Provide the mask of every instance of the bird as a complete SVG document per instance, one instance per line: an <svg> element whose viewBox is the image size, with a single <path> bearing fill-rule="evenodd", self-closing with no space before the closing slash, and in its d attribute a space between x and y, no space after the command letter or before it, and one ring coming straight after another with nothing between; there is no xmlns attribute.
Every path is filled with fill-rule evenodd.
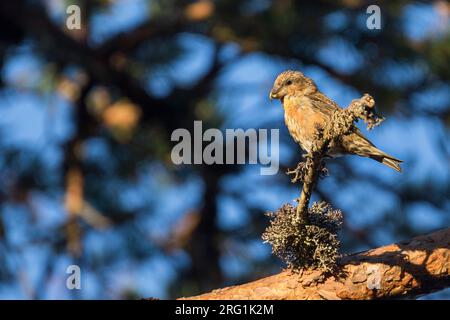
<svg viewBox="0 0 450 320"><path fill-rule="evenodd" d="M285 123L290 134L303 150L310 154L313 143L319 132L318 131L324 128L328 121L332 121L332 113L340 108L334 101L329 98L318 89L314 81L299 71L288 70L279 74L275 80L269 95L270 100L279 99L283 106ZM373 159L399 172L403 171L400 166L403 161L388 154L377 148L372 142L371 143L354 124L349 133L343 136L329 145L326 155L332 158L345 155L356 155Z"/></svg>

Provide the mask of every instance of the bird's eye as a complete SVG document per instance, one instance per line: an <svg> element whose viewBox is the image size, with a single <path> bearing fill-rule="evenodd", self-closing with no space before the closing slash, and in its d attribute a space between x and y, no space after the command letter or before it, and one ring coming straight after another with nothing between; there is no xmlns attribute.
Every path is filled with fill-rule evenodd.
<svg viewBox="0 0 450 320"><path fill-rule="evenodd" d="M291 85L292 83L291 79L290 81L289 79L286 83L287 85Z"/></svg>

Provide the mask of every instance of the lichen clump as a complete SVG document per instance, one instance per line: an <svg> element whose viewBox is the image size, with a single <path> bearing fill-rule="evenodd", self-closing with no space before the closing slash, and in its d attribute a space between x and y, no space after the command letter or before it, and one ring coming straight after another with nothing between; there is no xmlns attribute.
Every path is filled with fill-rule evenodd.
<svg viewBox="0 0 450 320"><path fill-rule="evenodd" d="M318 268L330 272L335 270L337 260L339 256L340 241L336 235L341 226L343 221L343 216L341 210L335 210L328 204L324 202L315 203L308 210L308 220L305 222L295 223L296 209L292 204L286 204L276 211L267 213L268 216L272 218L270 225L265 231L262 236L263 240L272 245L272 252L285 262L290 269L297 270L304 268Z"/></svg>

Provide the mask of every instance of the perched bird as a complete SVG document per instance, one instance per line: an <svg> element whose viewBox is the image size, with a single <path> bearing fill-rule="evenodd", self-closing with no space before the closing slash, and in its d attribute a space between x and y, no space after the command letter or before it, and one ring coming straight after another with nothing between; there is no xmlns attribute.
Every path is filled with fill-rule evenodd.
<svg viewBox="0 0 450 320"><path fill-rule="evenodd" d="M333 110L339 108L337 104L318 90L314 81L298 71L292 71L288 70L281 73L276 79L270 94L270 99L279 99L283 106L285 114L285 122L290 134L294 139L305 151L310 152L313 142L320 128L323 128L327 121L331 121L331 117ZM401 172L400 164L402 161L380 150L364 136L358 128L354 127L352 131L330 145L326 156L334 157L347 154L368 157L394 169L395 170Z"/></svg>

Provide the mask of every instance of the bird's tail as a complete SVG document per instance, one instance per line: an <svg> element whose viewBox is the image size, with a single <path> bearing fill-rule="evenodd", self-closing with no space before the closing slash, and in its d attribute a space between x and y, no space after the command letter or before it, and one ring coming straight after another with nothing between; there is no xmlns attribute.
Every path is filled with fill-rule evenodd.
<svg viewBox="0 0 450 320"><path fill-rule="evenodd" d="M394 157L391 156L384 153L382 154L384 155L378 155L370 156L370 158L371 158L382 163L383 164L399 172L402 172L400 165L403 161ZM380 150L379 151L382 153Z"/></svg>
<svg viewBox="0 0 450 320"><path fill-rule="evenodd" d="M375 146L371 145L369 148L365 148L359 152L357 154L364 157L368 157L377 161L399 172L402 172L400 165L403 161L399 159L387 154L375 147Z"/></svg>
<svg viewBox="0 0 450 320"><path fill-rule="evenodd" d="M377 161L399 172L403 171L400 166L403 161L399 159L385 153L379 149L368 140L360 133L358 131L358 134L352 135L348 138L343 140L344 146L349 152L356 154L363 157L368 157Z"/></svg>

